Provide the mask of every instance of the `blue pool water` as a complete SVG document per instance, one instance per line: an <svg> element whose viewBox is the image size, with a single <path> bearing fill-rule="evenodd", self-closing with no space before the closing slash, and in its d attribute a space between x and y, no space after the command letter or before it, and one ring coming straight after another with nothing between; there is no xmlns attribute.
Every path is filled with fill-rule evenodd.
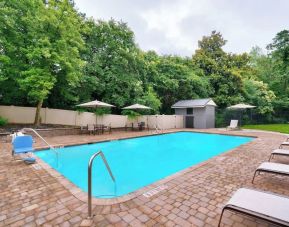
<svg viewBox="0 0 289 227"><path fill-rule="evenodd" d="M185 132L174 133L121 140L61 148L58 149L59 155L58 166L56 162L56 156L54 152L50 150L45 150L34 153L59 172L84 191L87 191L87 172L88 162L91 156L98 151L102 150L107 160L116 179L115 185L109 175L100 157L96 158L93 165L93 173L92 177L93 181L93 196L103 198L111 198L121 196L127 194L175 173L179 171L202 162L222 153L252 140L254 138L212 134Z"/></svg>

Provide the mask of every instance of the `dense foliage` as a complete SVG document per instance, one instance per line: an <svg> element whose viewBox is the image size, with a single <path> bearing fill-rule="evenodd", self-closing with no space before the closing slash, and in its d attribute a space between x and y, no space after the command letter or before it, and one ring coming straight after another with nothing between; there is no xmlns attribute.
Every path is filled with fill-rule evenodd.
<svg viewBox="0 0 289 227"><path fill-rule="evenodd" d="M61 92L68 101L70 101L70 96L66 94L66 86L75 86L78 82L82 74L81 67L84 63L80 56L79 52L85 46L81 34L83 22L68 0L64 1L50 0L48 6L39 0L28 1L20 0L10 0L8 1L1 1L0 12L0 27L1 73L2 82L1 85L1 93L3 90L4 100L7 96L11 103L15 104L37 104L37 109L35 123L39 125L39 111L42 105L43 101L47 99L53 88L61 84ZM20 101L16 100L14 95L19 96L18 92L23 95Z"/></svg>
<svg viewBox="0 0 289 227"><path fill-rule="evenodd" d="M7 124L8 122L8 120L0 116L0 126L3 126Z"/></svg>
<svg viewBox="0 0 289 227"><path fill-rule="evenodd" d="M275 113L289 113L289 30L284 30L278 33L267 47L268 53L264 54L260 48L254 47L250 53L238 54L227 53L223 49L226 41L220 33L214 31L208 36L204 36L199 42L198 49L190 57L168 56L161 56L152 51L144 52L137 45L134 39L134 33L125 23L112 20L108 21L96 21L83 15L75 9L73 1L69 0L58 1L54 0L45 1L41 0L0 0L0 95L0 104L30 106L37 106L38 110L43 106L54 108L75 109L76 104L94 99L98 99L121 107L138 102L153 107L152 113L172 114L171 105L179 99L203 98L212 97L220 109L230 105L243 102L257 106L256 112L269 120ZM121 108L111 110L120 114ZM36 116L35 123L39 123L39 116Z"/></svg>

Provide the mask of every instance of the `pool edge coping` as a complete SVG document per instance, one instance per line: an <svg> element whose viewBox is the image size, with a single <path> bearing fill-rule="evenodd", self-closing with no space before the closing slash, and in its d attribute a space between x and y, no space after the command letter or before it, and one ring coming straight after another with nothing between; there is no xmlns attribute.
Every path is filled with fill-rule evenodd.
<svg viewBox="0 0 289 227"><path fill-rule="evenodd" d="M155 136L180 132L192 132L206 134L214 134L221 135L234 136L245 137L258 138L257 136L253 135L247 135L229 134L226 130L225 133L217 132L210 132L198 131L194 129L190 129L186 130L182 129L180 130L174 129L174 131L167 131L159 133L142 135L131 136L118 138L116 139L109 139L97 140L89 142L82 142L70 144L58 144L54 146L57 147L68 147L75 146L92 144L99 143L116 141L121 140L139 138L144 137ZM36 153L38 151L45 150L51 148L48 146L43 146L39 147L36 147L35 149ZM234 132L242 132L242 131L231 131ZM248 131L244 131L243 132L247 132ZM250 131L253 132L255 131Z"/></svg>
<svg viewBox="0 0 289 227"><path fill-rule="evenodd" d="M154 136L158 135L174 133L179 132L194 132L208 134L215 134L233 136L250 137L254 139L250 141L211 158L196 165L190 166L184 169L148 185L141 188L137 190L122 196L114 198L106 198L102 199L94 197L92 197L92 205L113 205L129 201L140 196L142 196L142 200L149 201L149 199L142 195L145 193L169 182L177 178L186 174L191 171L202 167L209 162L222 156L227 156L241 147L250 143L254 142L258 136L229 134L226 130L225 133L206 132L194 130L185 130L183 129L181 130L168 131L157 134L139 135L130 136L126 137L122 137L118 139L109 139L98 141L86 143L81 143L71 144L63 146L64 147L76 146L81 145L106 142L120 140L138 138L150 136ZM57 181L67 189L73 196L81 201L86 203L87 201L88 194L73 183L63 175L45 162L40 158L33 154L37 161L37 164L52 176L57 179ZM35 149L38 151L47 149L49 147L44 147L40 149Z"/></svg>

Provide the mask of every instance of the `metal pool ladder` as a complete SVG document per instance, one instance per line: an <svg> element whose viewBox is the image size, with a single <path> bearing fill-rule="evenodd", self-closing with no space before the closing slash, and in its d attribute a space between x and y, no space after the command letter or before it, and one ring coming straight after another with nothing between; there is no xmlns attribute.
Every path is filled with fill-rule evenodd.
<svg viewBox="0 0 289 227"><path fill-rule="evenodd" d="M115 182L115 178L114 177L107 161L102 151L100 150L91 157L88 164L88 218L91 219L92 217L92 178L91 180L92 172L92 165L95 158L100 155L105 165L107 170L108 170L109 174L113 181L114 182Z"/></svg>

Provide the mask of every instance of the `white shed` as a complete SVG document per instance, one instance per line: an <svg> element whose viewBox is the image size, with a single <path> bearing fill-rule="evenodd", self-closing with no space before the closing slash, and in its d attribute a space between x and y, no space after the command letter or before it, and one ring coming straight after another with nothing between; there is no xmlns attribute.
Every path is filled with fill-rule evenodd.
<svg viewBox="0 0 289 227"><path fill-rule="evenodd" d="M214 128L215 126L215 109L217 105L215 103L211 98L206 98L208 99L203 99L183 100L179 101L172 106L173 109L175 109L175 114L178 115L183 115L185 116L184 120L184 124L186 128Z"/></svg>

